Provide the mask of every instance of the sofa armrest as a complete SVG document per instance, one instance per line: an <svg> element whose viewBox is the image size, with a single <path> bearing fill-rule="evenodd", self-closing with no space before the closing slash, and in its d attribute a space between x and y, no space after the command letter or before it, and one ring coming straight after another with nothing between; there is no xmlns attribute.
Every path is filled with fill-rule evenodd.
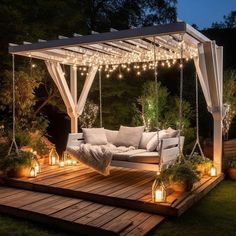
<svg viewBox="0 0 236 236"><path fill-rule="evenodd" d="M70 133L68 136L67 145L66 145L67 147L72 146L79 146L83 143L84 143L83 133Z"/></svg>

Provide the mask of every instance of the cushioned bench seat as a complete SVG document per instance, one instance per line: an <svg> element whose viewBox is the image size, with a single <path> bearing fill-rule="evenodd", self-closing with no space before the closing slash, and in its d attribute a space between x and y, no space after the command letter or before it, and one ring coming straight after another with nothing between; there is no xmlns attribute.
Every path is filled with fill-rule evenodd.
<svg viewBox="0 0 236 236"><path fill-rule="evenodd" d="M124 161L140 163L153 164L159 164L160 160L160 157L158 152L147 152L147 150L143 149L135 149L137 150L133 150L126 152L122 153L118 153L114 154L112 159L115 160L120 161Z"/></svg>

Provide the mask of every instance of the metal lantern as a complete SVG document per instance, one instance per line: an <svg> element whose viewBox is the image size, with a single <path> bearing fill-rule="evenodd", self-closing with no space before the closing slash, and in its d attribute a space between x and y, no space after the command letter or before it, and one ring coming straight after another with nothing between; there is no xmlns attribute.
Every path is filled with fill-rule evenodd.
<svg viewBox="0 0 236 236"><path fill-rule="evenodd" d="M41 172L41 167L38 161L36 159L36 162L34 168L37 173Z"/></svg>
<svg viewBox="0 0 236 236"><path fill-rule="evenodd" d="M164 185L162 181L157 177L154 182L152 186L152 198L153 202L166 202L166 190Z"/></svg>
<svg viewBox="0 0 236 236"><path fill-rule="evenodd" d="M217 169L213 164L212 167L210 169L210 173L209 173L211 177L216 177L217 175Z"/></svg>
<svg viewBox="0 0 236 236"><path fill-rule="evenodd" d="M57 152L56 151L55 147L53 147L50 152L49 155L49 165L57 165L59 161L59 156Z"/></svg>
<svg viewBox="0 0 236 236"><path fill-rule="evenodd" d="M37 172L34 167L31 167L29 173L29 177L32 178L36 177L37 176Z"/></svg>

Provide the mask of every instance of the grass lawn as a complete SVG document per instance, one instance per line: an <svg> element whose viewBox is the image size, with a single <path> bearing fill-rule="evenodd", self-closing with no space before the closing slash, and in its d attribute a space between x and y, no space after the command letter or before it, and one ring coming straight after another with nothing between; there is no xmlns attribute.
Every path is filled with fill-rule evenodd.
<svg viewBox="0 0 236 236"><path fill-rule="evenodd" d="M176 236L174 235L185 236L231 236L236 236L236 182L226 180L220 184L203 199L181 217L177 219L170 219L165 222L150 234L152 236ZM3 236L72 236L72 234L53 230L46 226L40 226L40 225L6 216L0 215L0 235Z"/></svg>
<svg viewBox="0 0 236 236"><path fill-rule="evenodd" d="M198 203L194 206L181 217L177 219L168 220L158 227L150 236L194 236L236 236L236 182L226 180L222 182L214 189L204 198Z"/></svg>

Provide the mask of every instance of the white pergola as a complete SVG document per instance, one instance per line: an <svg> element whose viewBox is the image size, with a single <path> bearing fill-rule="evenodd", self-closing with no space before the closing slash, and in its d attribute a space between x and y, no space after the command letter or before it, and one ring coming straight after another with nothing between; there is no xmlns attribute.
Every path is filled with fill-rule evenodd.
<svg viewBox="0 0 236 236"><path fill-rule="evenodd" d="M56 40L47 41L39 39L37 43L30 43L25 41L23 45L9 44L9 50L10 54L25 56L40 59L45 61L47 68L59 91L67 108L67 112L71 119L71 133L77 133L78 129L78 118L82 113L87 97L96 74L101 66L108 67L112 71L119 65L129 65L132 63L153 63L156 55L156 61L167 61L168 63L179 59L193 59L201 86L205 97L209 112L212 114L214 122L214 162L219 172L221 172L222 156L222 121L224 113L223 101L222 97L223 93L223 47L217 46L215 42L209 39L189 25L184 22L179 22L170 24L131 29L119 31L111 28L110 32L102 33L92 32L92 34L83 36L75 33L73 38L61 36ZM89 68L82 91L77 99L77 68L80 66L85 66ZM63 65L70 65L70 83L68 86L63 70Z"/></svg>

